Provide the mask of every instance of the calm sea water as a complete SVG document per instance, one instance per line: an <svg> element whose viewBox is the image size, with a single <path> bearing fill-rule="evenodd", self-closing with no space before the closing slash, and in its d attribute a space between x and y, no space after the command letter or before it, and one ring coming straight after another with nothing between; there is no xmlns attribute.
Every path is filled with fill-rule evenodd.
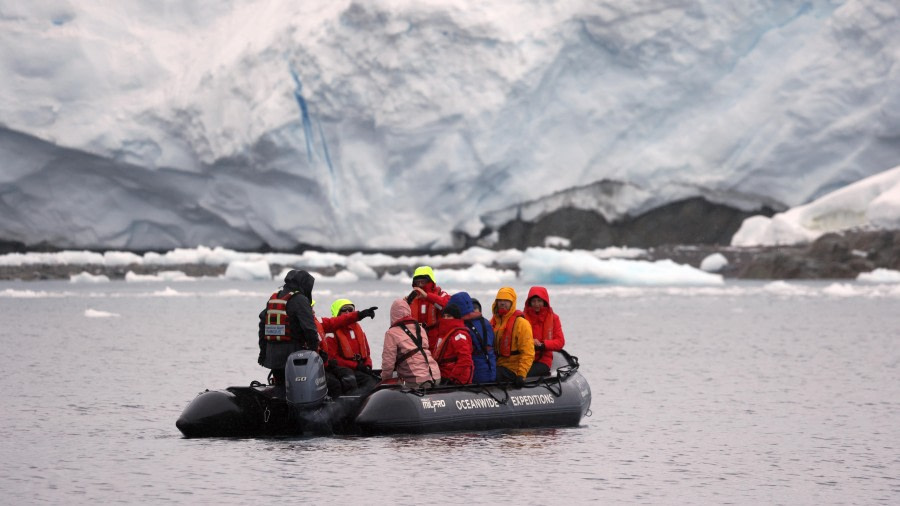
<svg viewBox="0 0 900 506"><path fill-rule="evenodd" d="M367 438L183 439L173 422L197 392L265 379L265 370L256 365L256 317L277 282L204 281L179 283L112 283L87 285L58 282L0 282L0 313L3 408L0 417L0 497L4 504L168 503L201 504L297 503L506 504L626 503L643 504L900 504L900 286L847 283L731 283L709 288L636 288L549 286L553 305L561 316L570 352L578 356L593 391L592 415L576 428ZM320 284L313 294L324 310L338 296L380 307L376 319L363 321L373 347L380 349L390 301L408 290L398 283L367 282L352 285ZM487 304L497 287L479 286L465 287Z"/></svg>

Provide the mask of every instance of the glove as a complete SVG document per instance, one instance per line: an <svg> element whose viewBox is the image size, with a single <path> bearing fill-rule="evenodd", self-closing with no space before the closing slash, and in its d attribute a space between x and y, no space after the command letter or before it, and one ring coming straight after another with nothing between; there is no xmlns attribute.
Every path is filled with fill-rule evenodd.
<svg viewBox="0 0 900 506"><path fill-rule="evenodd" d="M370 318L374 319L376 307L370 307L370 308L360 311L358 311L358 320L356 321L361 321L362 319L367 317Z"/></svg>
<svg viewBox="0 0 900 506"><path fill-rule="evenodd" d="M263 365L265 361L265 351L260 351L258 358L258 364L262 366L264 366Z"/></svg>
<svg viewBox="0 0 900 506"><path fill-rule="evenodd" d="M357 371L364 372L371 372L371 367L365 364L365 362L359 362L356 368Z"/></svg>
<svg viewBox="0 0 900 506"><path fill-rule="evenodd" d="M333 369L337 367L338 367L338 363L336 359L331 359L327 361L328 367L329 369Z"/></svg>
<svg viewBox="0 0 900 506"><path fill-rule="evenodd" d="M517 388L522 388L524 385L525 379L521 376L516 376L514 380L513 381L513 385Z"/></svg>

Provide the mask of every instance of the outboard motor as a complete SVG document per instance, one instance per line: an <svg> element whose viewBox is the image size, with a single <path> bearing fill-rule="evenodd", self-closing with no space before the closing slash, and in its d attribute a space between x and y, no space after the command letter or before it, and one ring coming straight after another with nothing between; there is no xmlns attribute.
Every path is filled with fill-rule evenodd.
<svg viewBox="0 0 900 506"><path fill-rule="evenodd" d="M313 408L322 403L327 394L327 385L323 361L317 352L306 350L302 350L293 353L287 358L285 369L286 392L285 397L289 404L302 408Z"/></svg>

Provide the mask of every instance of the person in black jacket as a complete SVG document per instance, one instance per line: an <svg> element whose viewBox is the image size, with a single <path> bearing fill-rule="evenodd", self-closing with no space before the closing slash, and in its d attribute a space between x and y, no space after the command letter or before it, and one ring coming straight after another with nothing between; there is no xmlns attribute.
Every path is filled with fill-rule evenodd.
<svg viewBox="0 0 900 506"><path fill-rule="evenodd" d="M311 304L314 277L304 270L292 270L284 277L284 285L270 297L266 307L259 315L259 351L258 364L272 370L272 384L284 385L284 368L287 357L292 353L299 350L319 351L319 335Z"/></svg>

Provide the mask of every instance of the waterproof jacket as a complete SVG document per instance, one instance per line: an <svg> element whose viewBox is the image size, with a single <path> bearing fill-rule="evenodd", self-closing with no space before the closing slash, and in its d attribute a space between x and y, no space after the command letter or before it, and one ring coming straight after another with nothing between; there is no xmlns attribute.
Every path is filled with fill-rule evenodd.
<svg viewBox="0 0 900 506"><path fill-rule="evenodd" d="M391 327L385 332L382 359L382 369L381 376L382 380L390 379L395 369L400 379L405 382L424 383L431 380L436 384L441 380L440 369L430 353L427 332L423 327L419 326L418 335L421 339L421 346L417 345L404 328L415 337L417 333L417 322L412 318L410 308L406 300L401 298L394 301L391 306L390 315Z"/></svg>
<svg viewBox="0 0 900 506"><path fill-rule="evenodd" d="M409 303L412 316L421 324L425 326L425 329L430 331L436 328L440 320L440 316L441 312L450 299L450 295L444 291L432 281L421 288L426 292L426 297L416 297Z"/></svg>
<svg viewBox="0 0 900 506"><path fill-rule="evenodd" d="M516 310L516 292L510 287L503 287L499 291L492 305L492 313L491 323L495 336L494 349L497 354L497 366L506 368L518 376L525 378L532 365L534 357L534 346L531 327L529 323L522 313ZM497 300L511 300L512 306L508 313L502 316L498 314Z"/></svg>
<svg viewBox="0 0 900 506"><path fill-rule="evenodd" d="M550 305L549 295L545 287L535 286L529 290L524 313L532 327L532 337L543 344L543 349L535 348L535 362L541 362L551 368L553 357L553 352L563 349L565 342L560 320ZM528 303L535 295L544 301L545 305L539 312L532 308Z"/></svg>
<svg viewBox="0 0 900 506"><path fill-rule="evenodd" d="M470 295L466 292L459 292L451 296L448 304L454 304L460 308L463 320L470 332L472 344L472 355L474 371L472 383L488 383L496 381L496 356L493 349L494 339L494 333L489 321L483 317L480 311L475 311Z"/></svg>
<svg viewBox="0 0 900 506"><path fill-rule="evenodd" d="M322 346L328 357L336 359L339 367L344 367L352 369L356 369L360 362L371 368L372 362L370 349L366 334L358 323L359 318L357 310L331 318L321 318L322 325L325 335Z"/></svg>
<svg viewBox="0 0 900 506"><path fill-rule="evenodd" d="M433 339L432 355L438 363L442 378L453 384L468 384L472 382L473 368L471 337L468 329L462 319L450 318L442 318L436 330L437 339Z"/></svg>
<svg viewBox="0 0 900 506"><path fill-rule="evenodd" d="M264 367L280 369L284 368L287 357L295 351L304 349L311 350L317 350L319 346L319 336L311 305L314 277L304 270L291 270L285 277L284 284L277 294L280 298L291 292L296 292L288 300L285 306L290 332L290 341L267 341L265 334L266 316L267 308L259 314L259 329L258 333L261 363Z"/></svg>

